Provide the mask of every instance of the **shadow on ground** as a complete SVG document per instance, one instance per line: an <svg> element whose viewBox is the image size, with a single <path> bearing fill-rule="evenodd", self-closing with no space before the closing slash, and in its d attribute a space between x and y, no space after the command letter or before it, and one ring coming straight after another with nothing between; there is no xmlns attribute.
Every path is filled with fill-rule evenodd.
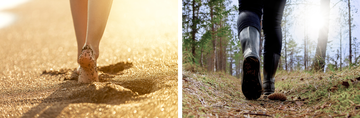
<svg viewBox="0 0 360 118"><path fill-rule="evenodd" d="M119 63L109 65L107 66L103 66L98 68L98 70L104 73L113 74L120 74L118 73L122 74L121 72L126 69L128 69L132 67L134 65L130 62L117 62Z"/></svg>
<svg viewBox="0 0 360 118"><path fill-rule="evenodd" d="M100 81L105 81L101 79L111 78L114 78L116 74L117 75L121 75L123 74L122 72L123 70L131 68L134 65L130 62L118 62L118 63L105 66L98 67L98 70L100 74L99 77ZM52 75L50 76L59 75L64 77L59 77L63 80L77 80L77 76L78 76L76 72L76 68L71 69L65 68L57 70L44 70L41 75Z"/></svg>
<svg viewBox="0 0 360 118"><path fill-rule="evenodd" d="M140 79L126 80L109 80L101 79L104 80L100 82L96 82L89 84L80 84L74 79L62 79L67 80L60 84L59 87L52 94L45 98L31 103L39 103L37 106L33 107L27 112L23 114L23 117L56 117L64 111L71 110L71 107L67 108L70 104L77 103L84 104L82 103L86 103L116 105L124 104L126 101L133 100L139 100L143 98L137 96L150 93L158 90L155 83L156 83L153 79L141 78ZM121 75L123 71L132 67L133 63L124 62L120 62L107 66L99 67L99 70L104 74L111 76L107 78L113 78L117 75ZM61 75L66 78L72 72L76 69L62 69L58 71L43 71L42 75L52 75L57 76ZM94 111L96 108L89 108L89 111L78 111L81 113ZM95 105L91 105L89 106L96 107Z"/></svg>

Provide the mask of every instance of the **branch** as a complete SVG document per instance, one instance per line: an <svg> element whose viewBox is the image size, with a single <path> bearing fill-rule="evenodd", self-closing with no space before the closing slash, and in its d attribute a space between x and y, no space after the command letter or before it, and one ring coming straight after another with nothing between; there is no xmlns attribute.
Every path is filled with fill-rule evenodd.
<svg viewBox="0 0 360 118"><path fill-rule="evenodd" d="M319 6L319 4L315 4L307 3L294 3L290 4L285 4L288 5L315 5Z"/></svg>
<svg viewBox="0 0 360 118"><path fill-rule="evenodd" d="M337 5L337 4L341 2L341 0L338 1L338 2L333 5L334 6L329 9L331 9Z"/></svg>
<svg viewBox="0 0 360 118"><path fill-rule="evenodd" d="M271 118L271 115L264 114L256 113L248 112L250 113L242 113L245 114L253 115L266 116L270 116Z"/></svg>

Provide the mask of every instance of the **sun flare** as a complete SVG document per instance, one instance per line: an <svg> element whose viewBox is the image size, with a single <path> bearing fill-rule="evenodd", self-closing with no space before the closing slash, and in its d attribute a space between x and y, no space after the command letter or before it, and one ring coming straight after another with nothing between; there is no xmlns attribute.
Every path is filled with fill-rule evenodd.
<svg viewBox="0 0 360 118"><path fill-rule="evenodd" d="M305 29L309 35L317 35L320 29L323 25L323 20L321 11L319 6L309 6L306 11L305 18L305 27L306 27ZM315 38L310 38L313 39Z"/></svg>

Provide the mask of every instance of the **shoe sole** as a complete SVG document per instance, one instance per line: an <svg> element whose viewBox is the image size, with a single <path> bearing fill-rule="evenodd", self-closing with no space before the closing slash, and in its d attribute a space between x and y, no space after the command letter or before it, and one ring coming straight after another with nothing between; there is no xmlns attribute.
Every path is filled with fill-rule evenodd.
<svg viewBox="0 0 360 118"><path fill-rule="evenodd" d="M247 57L244 61L243 70L244 76L243 74L242 83L242 91L244 95L246 98L251 100L253 99L257 99L261 96L262 92L262 90L261 81L259 77L260 69L260 64L259 60L254 57Z"/></svg>

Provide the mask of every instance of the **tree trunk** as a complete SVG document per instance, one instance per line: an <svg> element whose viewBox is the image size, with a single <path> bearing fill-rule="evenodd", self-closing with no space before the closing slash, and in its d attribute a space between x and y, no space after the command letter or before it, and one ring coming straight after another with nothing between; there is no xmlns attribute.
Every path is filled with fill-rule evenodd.
<svg viewBox="0 0 360 118"><path fill-rule="evenodd" d="M222 63L223 67L223 71L226 72L227 68L226 70L226 66L227 62L226 64L227 60L227 56L226 53L227 55L226 50L227 45L225 44L227 44L226 41L227 43L226 38L224 38L224 42L225 46L223 46L223 57L222 55L223 62L222 60L223 64Z"/></svg>
<svg viewBox="0 0 360 118"><path fill-rule="evenodd" d="M330 0L321 0L321 8L323 12L324 24L320 30L318 40L315 56L313 65L313 69L317 71L321 71L324 72L325 62L326 50L328 38L329 26L329 18L330 4Z"/></svg>
<svg viewBox="0 0 360 118"><path fill-rule="evenodd" d="M217 71L223 71L223 47L222 49L223 43L223 38L224 37L220 36L219 41L219 50L218 63L218 67ZM222 26L221 27L222 23L220 21L219 28L220 30Z"/></svg>
<svg viewBox="0 0 360 118"><path fill-rule="evenodd" d="M340 59L340 72L342 69L342 30L340 26L340 55L339 53ZM341 21L340 22L341 24Z"/></svg>
<svg viewBox="0 0 360 118"><path fill-rule="evenodd" d="M282 65L282 59L281 58L279 59L278 70L283 70L283 65L282 67L283 63Z"/></svg>
<svg viewBox="0 0 360 118"><path fill-rule="evenodd" d="M287 34L285 31L284 36L284 40L285 44L284 42L285 54L285 71L288 71L288 67L287 58L287 43L286 34ZM284 28L286 31L286 24L287 20L286 22L286 16L284 19L285 23Z"/></svg>
<svg viewBox="0 0 360 118"><path fill-rule="evenodd" d="M208 64L208 71L212 71L210 72L214 71L214 67L216 66L216 57L215 59L216 55L216 40L214 32L215 34L215 28L213 23L211 25L211 33L212 41L212 45L213 51L212 49L210 61ZM210 4L210 19L212 23L214 18L213 8L212 4L211 6Z"/></svg>
<svg viewBox="0 0 360 118"><path fill-rule="evenodd" d="M203 67L203 45L201 45L200 49L201 47L200 54L200 67Z"/></svg>
<svg viewBox="0 0 360 118"><path fill-rule="evenodd" d="M192 36L191 49L192 54L193 58L192 59L193 63L195 63L195 41L196 43L195 35L197 30L196 28L195 19L196 21L195 11L196 7L195 9L195 0L193 0L192 9L193 7L192 12L192 28L191 26L192 30L191 35Z"/></svg>
<svg viewBox="0 0 360 118"><path fill-rule="evenodd" d="M241 58L240 60L239 58L238 63L235 64L236 68L236 77L239 78L240 78L241 70L241 64L242 66L241 62Z"/></svg>
<svg viewBox="0 0 360 118"><path fill-rule="evenodd" d="M305 33L305 27L304 27L304 34L305 36L304 36L304 70L307 70L307 37ZM304 25L305 26L305 25Z"/></svg>
<svg viewBox="0 0 360 118"><path fill-rule="evenodd" d="M351 43L351 37L352 39L351 34L351 11L350 0L348 0L348 13L349 11L348 18L349 32L349 67L353 66L352 65L352 49L351 46L352 48Z"/></svg>
<svg viewBox="0 0 360 118"><path fill-rule="evenodd" d="M357 47L358 46L354 45L354 56L355 60L353 61L355 61L354 64L357 64ZM353 42L356 43L356 41Z"/></svg>
<svg viewBox="0 0 360 118"><path fill-rule="evenodd" d="M230 59L229 66L229 74L232 75L233 68L232 70L233 67L232 65L233 63L233 57L231 52L233 52L232 46L230 43L229 48L230 46L229 55Z"/></svg>

